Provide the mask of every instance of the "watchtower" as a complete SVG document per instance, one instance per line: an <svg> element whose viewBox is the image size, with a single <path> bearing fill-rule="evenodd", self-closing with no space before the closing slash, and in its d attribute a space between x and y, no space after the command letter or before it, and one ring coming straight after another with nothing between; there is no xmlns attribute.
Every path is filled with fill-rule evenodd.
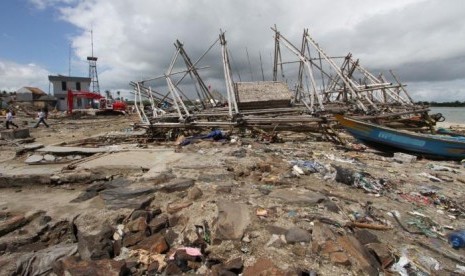
<svg viewBox="0 0 465 276"><path fill-rule="evenodd" d="M97 57L94 57L93 52L93 30L91 30L91 41L92 55L87 57L87 59L89 63L89 78L91 79L91 83L89 89L91 92L98 93L100 94L99 83L98 79L97 66Z"/></svg>

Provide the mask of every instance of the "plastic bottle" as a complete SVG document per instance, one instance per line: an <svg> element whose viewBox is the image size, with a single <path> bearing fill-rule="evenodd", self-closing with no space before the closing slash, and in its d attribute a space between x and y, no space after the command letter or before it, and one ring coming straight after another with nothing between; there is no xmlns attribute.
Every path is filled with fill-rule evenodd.
<svg viewBox="0 0 465 276"><path fill-rule="evenodd" d="M463 247L465 247L465 229L461 229L463 230L458 230L451 233L449 235L448 239L453 248L457 249Z"/></svg>

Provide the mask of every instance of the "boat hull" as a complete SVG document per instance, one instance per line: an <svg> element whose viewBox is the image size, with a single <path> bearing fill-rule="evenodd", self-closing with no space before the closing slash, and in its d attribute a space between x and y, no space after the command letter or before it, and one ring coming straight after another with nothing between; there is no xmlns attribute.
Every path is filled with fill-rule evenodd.
<svg viewBox="0 0 465 276"><path fill-rule="evenodd" d="M385 151L392 151L396 150L434 158L449 159L465 159L465 139L450 137L420 134L392 129L374 124L343 117L342 115L336 115L336 118L343 127L354 137L364 143L372 147Z"/></svg>

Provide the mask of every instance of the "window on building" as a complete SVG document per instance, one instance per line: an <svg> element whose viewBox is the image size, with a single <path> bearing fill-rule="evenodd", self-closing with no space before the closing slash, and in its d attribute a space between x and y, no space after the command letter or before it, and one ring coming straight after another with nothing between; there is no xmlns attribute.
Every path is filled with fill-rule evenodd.
<svg viewBox="0 0 465 276"><path fill-rule="evenodd" d="M67 89L66 81L62 81L61 83L62 87L62 91L66 91Z"/></svg>
<svg viewBox="0 0 465 276"><path fill-rule="evenodd" d="M76 90L79 90L80 92L81 88L81 83L80 82L76 82Z"/></svg>

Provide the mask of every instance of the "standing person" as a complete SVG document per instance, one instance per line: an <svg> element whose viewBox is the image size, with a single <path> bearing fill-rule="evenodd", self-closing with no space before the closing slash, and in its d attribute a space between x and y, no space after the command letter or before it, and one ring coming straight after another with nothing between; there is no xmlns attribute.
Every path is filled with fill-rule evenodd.
<svg viewBox="0 0 465 276"><path fill-rule="evenodd" d="M17 128L20 128L13 122L14 114L10 109L6 115L6 120L5 125L8 130L9 128L10 124L11 125Z"/></svg>
<svg viewBox="0 0 465 276"><path fill-rule="evenodd" d="M45 114L45 119L48 119L48 115L49 111L48 112L48 107L46 104L44 108L43 107L43 111Z"/></svg>
<svg viewBox="0 0 465 276"><path fill-rule="evenodd" d="M41 122L48 128L49 126L45 121L45 116L46 116L44 111L42 110L40 110L38 114L39 121L38 121L34 127L35 128L37 128Z"/></svg>

